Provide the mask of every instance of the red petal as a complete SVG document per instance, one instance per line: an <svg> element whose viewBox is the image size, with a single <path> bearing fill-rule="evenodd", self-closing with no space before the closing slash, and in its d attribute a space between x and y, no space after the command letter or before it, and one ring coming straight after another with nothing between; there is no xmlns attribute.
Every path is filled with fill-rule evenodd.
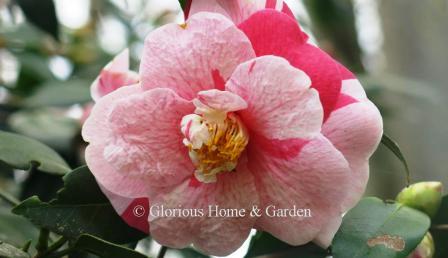
<svg viewBox="0 0 448 258"><path fill-rule="evenodd" d="M319 91L320 98L324 111L324 119L326 120L334 108L338 100L341 87L341 75L339 69L339 64L323 51L316 47L306 43L308 38L306 34L302 32L296 21L292 19L286 14L272 10L265 9L256 13L239 25L240 29L245 32L252 44L257 56L270 55L274 55L282 57L286 59L294 66L299 69L304 71L312 80L312 87Z"/></svg>
<svg viewBox="0 0 448 258"><path fill-rule="evenodd" d="M126 222L129 225L145 233L149 234L149 224L148 220L149 212L149 200L146 198L137 198L128 206L121 216Z"/></svg>

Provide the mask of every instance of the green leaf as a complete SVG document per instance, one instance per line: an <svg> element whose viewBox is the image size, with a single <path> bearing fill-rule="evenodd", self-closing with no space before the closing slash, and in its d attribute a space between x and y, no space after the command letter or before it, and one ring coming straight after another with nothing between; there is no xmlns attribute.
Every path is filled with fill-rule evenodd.
<svg viewBox="0 0 448 258"><path fill-rule="evenodd" d="M30 258L30 256L26 253L19 249L13 246L3 242L0 242L0 257L3 258Z"/></svg>
<svg viewBox="0 0 448 258"><path fill-rule="evenodd" d="M386 146L389 150L393 152L396 157L401 161L405 169L406 174L406 178L407 184L408 186L410 183L410 172L408 164L398 144L387 135L385 134L383 134L381 141L382 144Z"/></svg>
<svg viewBox="0 0 448 258"><path fill-rule="evenodd" d="M7 241L12 244L16 246L22 246L28 241L32 239L37 239L39 231L27 220L22 217L12 214L9 209L2 207L0 209L0 241Z"/></svg>
<svg viewBox="0 0 448 258"><path fill-rule="evenodd" d="M128 248L115 244L108 242L104 240L88 234L83 234L78 239L75 244L75 249L80 250L78 251L83 251L97 255L100 257L109 258L148 258L148 257L138 252Z"/></svg>
<svg viewBox="0 0 448 258"><path fill-rule="evenodd" d="M0 160L10 166L18 169L27 170L34 164L41 171L62 175L70 171L70 169L66 162L53 150L47 146L37 141L27 137L16 134L0 131Z"/></svg>
<svg viewBox="0 0 448 258"><path fill-rule="evenodd" d="M277 239L271 235L265 232L257 232L257 234L252 237L249 250L245 257L248 258L255 257L272 254L277 254L283 258L293 258L297 257L316 258L324 258L327 256L327 252L321 248L312 243L301 246L292 246Z"/></svg>
<svg viewBox="0 0 448 258"><path fill-rule="evenodd" d="M344 216L342 224L334 239L332 248L334 258L405 258L412 252L421 241L429 228L430 220L428 216L421 212L397 203L386 203L377 198L370 197L364 199Z"/></svg>
<svg viewBox="0 0 448 258"><path fill-rule="evenodd" d="M37 27L50 34L56 39L58 39L59 32L59 28L54 4L52 0L41 0L37 1L33 0L16 0L26 17L28 21L35 25Z"/></svg>
<svg viewBox="0 0 448 258"><path fill-rule="evenodd" d="M433 220L433 225L431 230L431 234L432 234L435 242L436 252L434 258L444 258L448 257L448 244L447 246L448 240L448 196L443 197L441 206L438 212Z"/></svg>
<svg viewBox="0 0 448 258"><path fill-rule="evenodd" d="M7 122L11 130L23 135L30 137L46 144L57 151L64 153L68 153L73 150L73 140L79 132L80 128L79 122L75 119L67 117L59 110L48 108L42 108L38 109L22 110L10 115Z"/></svg>
<svg viewBox="0 0 448 258"><path fill-rule="evenodd" d="M11 90L13 93L22 96L28 96L34 92L44 81L50 80L54 80L54 76L51 71L48 64L48 57L34 52L27 51L25 52L19 52L14 55L19 59L20 65L20 69L19 73L18 78L15 85Z"/></svg>
<svg viewBox="0 0 448 258"><path fill-rule="evenodd" d="M183 11L184 10L185 11L187 0L178 0Z"/></svg>
<svg viewBox="0 0 448 258"><path fill-rule="evenodd" d="M29 97L24 100L24 105L27 107L58 106L69 106L75 104L81 103L85 103L91 100L89 85L92 83L86 80L76 79L75 80L65 81L52 81L40 84L38 89L33 95Z"/></svg>
<svg viewBox="0 0 448 258"><path fill-rule="evenodd" d="M101 191L96 182L93 176L85 165L67 174L64 178L64 188L59 191L56 199L48 203L40 201L38 197L32 197L26 200L12 210L15 213L27 217L35 224L73 240L77 239L81 234L90 234L102 238L107 241L122 244L136 241L147 236L139 231L128 226L115 211L106 197Z"/></svg>
<svg viewBox="0 0 448 258"><path fill-rule="evenodd" d="M42 43L46 40L42 36L42 32L35 27L27 23L23 23L16 26L11 30L5 30L1 32L3 39L5 42L5 46L11 50L14 54L15 49L19 47L23 48L30 52L34 51L38 52L41 48L44 43ZM51 77L51 72L48 70L49 74ZM20 54L16 56L20 58Z"/></svg>
<svg viewBox="0 0 448 258"><path fill-rule="evenodd" d="M184 249L177 250L179 249L168 249L167 254L173 254L173 256L185 258L207 258L211 257L200 253L192 248L184 248Z"/></svg>

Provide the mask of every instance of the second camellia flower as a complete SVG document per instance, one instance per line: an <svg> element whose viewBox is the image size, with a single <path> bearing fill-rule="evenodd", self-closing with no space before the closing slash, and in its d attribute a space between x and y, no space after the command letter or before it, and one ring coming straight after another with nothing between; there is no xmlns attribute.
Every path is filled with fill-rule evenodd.
<svg viewBox="0 0 448 258"><path fill-rule="evenodd" d="M153 238L161 244L176 248L182 248L192 243L206 254L226 255L238 248L247 237L252 228L263 230L292 245L300 245L312 241L327 247L341 222L341 214L354 205L362 195L368 178L368 159L378 144L382 131L381 117L375 106L367 99L361 86L352 74L317 48L307 43L307 38L292 18L285 14L272 10L265 10L254 14L237 26L225 16L216 13L200 12L191 16L185 25L170 24L160 28L148 35L140 69L140 83L121 88L98 100L83 128L84 139L90 143L86 151L86 162L105 191L128 198L149 198L151 206L162 206L167 209L181 206L186 209L207 209L213 204L223 208L250 210L255 204L263 209L271 205L281 209L290 209L295 206L309 209L314 215L308 218L298 217L161 217L149 216L150 232Z"/></svg>

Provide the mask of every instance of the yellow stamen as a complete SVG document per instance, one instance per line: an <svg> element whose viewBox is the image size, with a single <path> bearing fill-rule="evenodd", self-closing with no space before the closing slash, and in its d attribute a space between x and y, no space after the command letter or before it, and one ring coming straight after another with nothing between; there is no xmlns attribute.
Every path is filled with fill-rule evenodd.
<svg viewBox="0 0 448 258"><path fill-rule="evenodd" d="M189 148L192 153L193 151L198 161L197 170L201 172L205 176L217 174L218 172L230 171L234 170L241 154L244 150L249 140L246 130L240 121L236 117L230 116L224 120L223 124L205 124L207 125L210 137L208 141L199 149L195 149Z"/></svg>

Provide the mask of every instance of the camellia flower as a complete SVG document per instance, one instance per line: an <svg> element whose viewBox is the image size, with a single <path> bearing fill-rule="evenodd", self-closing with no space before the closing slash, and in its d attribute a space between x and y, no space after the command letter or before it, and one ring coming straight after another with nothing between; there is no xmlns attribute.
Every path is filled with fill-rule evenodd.
<svg viewBox="0 0 448 258"><path fill-rule="evenodd" d="M125 49L120 53L110 62L103 68L99 75L92 84L90 88L91 97L95 101L99 100L102 97L121 87L131 85L139 82L139 76L136 72L129 70L129 50ZM90 114L91 109L93 105L92 103L87 103L84 108L83 114L80 120L80 122L82 125Z"/></svg>
<svg viewBox="0 0 448 258"><path fill-rule="evenodd" d="M96 79L91 86L91 94L92 98L96 101L100 98L112 92L121 87L134 84L139 81L139 76L136 72L129 70L129 51L130 50L126 49L119 54L107 65L102 70L99 75Z"/></svg>
<svg viewBox="0 0 448 258"><path fill-rule="evenodd" d="M168 24L147 35L139 72L141 83L120 88L98 100L83 128L83 137L89 144L86 150L87 164L105 191L127 198L149 198L149 208L204 210L217 206L221 209L243 209L247 211L246 216L169 216L149 214L150 234L160 244L175 248L182 248L192 244L204 253L216 255L226 255L237 249L247 237L252 228L266 231L288 244L300 245L313 241L324 247L328 247L341 222L341 215L354 205L363 194L369 174L368 160L378 144L382 133L382 120L377 108L368 100L361 85L350 72L318 48L307 43L308 38L289 14L271 9L252 11L237 16L230 14L231 8L222 13L202 8L196 14L194 1L190 6L189 18L184 25ZM262 210L274 206L278 210L300 208L311 210L311 217L289 216L272 217L263 212L258 216L249 216L254 206Z"/></svg>
<svg viewBox="0 0 448 258"><path fill-rule="evenodd" d="M189 15L199 12L207 11L208 12L216 12L222 14L233 21L234 23L238 24L247 19L251 15L256 12L262 9L274 9L282 12L290 16L295 19L293 14L289 8L283 0L214 0L187 0L184 14L187 19Z"/></svg>
<svg viewBox="0 0 448 258"><path fill-rule="evenodd" d="M129 50L127 48L121 52L110 62L103 68L100 74L91 85L91 96L94 101L98 101L102 97L122 87L128 86L139 82L139 76L136 72L129 70ZM138 198L131 198L118 195L108 190L99 183L100 187L111 202L113 206L121 217L131 226L137 228L146 233L149 233L149 227L147 219L144 216L148 206L148 201L146 197ZM90 115L93 104L89 102L84 108L83 115L80 120L81 124L84 124L86 120Z"/></svg>

